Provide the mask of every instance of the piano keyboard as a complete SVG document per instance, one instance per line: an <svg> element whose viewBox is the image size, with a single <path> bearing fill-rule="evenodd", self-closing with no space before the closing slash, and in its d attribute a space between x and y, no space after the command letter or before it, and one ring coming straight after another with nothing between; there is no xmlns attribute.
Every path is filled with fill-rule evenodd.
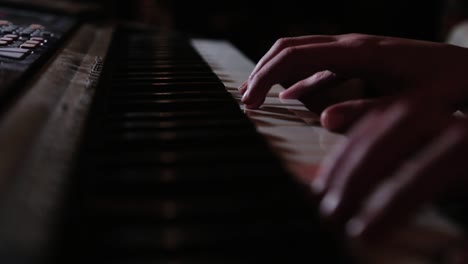
<svg viewBox="0 0 468 264"><path fill-rule="evenodd" d="M89 259L115 263L240 263L302 260L310 256L328 258L334 263L344 262L345 253L320 226L316 213L300 187L284 170L265 142L211 69L191 46L188 40L176 35L163 35L150 31L131 31L121 30L115 37L98 92L77 167L73 176L63 235L59 242L62 254L60 260L69 263L85 263Z"/></svg>
<svg viewBox="0 0 468 264"><path fill-rule="evenodd" d="M298 101L276 99L281 87L275 85L262 109L251 111L238 104L239 98L238 88L255 66L228 42L199 39L190 41L181 36L143 29L124 29L111 26L83 25L26 86L23 94L0 115L0 140L2 144L0 164L1 197L0 206L0 263L13 263L200 263L292 262L307 259L332 263L351 263L363 257L363 263L432 263L461 242L460 228L433 211L420 215L393 240L387 245L374 245L364 248L349 248L324 227L318 218L314 202L308 196L307 187L322 159L334 144L343 138L319 127L317 116L311 113ZM74 164L76 146L84 130L84 138ZM89 112L90 118L85 130L82 124ZM51 261L41 262L44 255Z"/></svg>

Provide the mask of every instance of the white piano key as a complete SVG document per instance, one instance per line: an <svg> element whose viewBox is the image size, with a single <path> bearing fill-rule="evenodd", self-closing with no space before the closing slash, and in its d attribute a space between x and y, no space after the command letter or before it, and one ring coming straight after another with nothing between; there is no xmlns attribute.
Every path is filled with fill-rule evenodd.
<svg viewBox="0 0 468 264"><path fill-rule="evenodd" d="M277 97L268 97L265 99L264 106L277 106L289 108L295 108L300 109L307 110L301 102L297 100L289 99L281 99Z"/></svg>
<svg viewBox="0 0 468 264"><path fill-rule="evenodd" d="M271 114L273 115L260 114L258 115L254 113L250 112L250 114L247 114L254 122L258 127L267 126L305 126L303 120L297 117L293 117L277 115Z"/></svg>
<svg viewBox="0 0 468 264"><path fill-rule="evenodd" d="M295 126L293 127L285 126L283 127L259 127L258 130L263 134L275 136L283 138L287 138L291 142L302 143L317 142L315 143L322 142L328 145L338 141L342 136L328 133L321 128L308 126ZM322 138L326 138L326 139L322 141Z"/></svg>

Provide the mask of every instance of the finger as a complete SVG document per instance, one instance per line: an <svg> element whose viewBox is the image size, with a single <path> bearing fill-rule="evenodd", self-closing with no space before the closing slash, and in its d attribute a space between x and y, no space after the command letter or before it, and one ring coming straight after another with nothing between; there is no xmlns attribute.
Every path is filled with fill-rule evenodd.
<svg viewBox="0 0 468 264"><path fill-rule="evenodd" d="M378 108L385 108L390 102L388 98L379 98L377 99L360 99L347 101L335 104L325 109L322 113L320 118L322 126L327 129L333 132L341 133L347 131L355 124L366 114L372 110Z"/></svg>
<svg viewBox="0 0 468 264"><path fill-rule="evenodd" d="M364 116L362 121L355 127L353 129L350 137L341 139L324 159L321 163L315 178L311 183L311 191L318 196L323 196L325 192L329 187L337 170L345 161L346 156L349 155L352 150L353 141L357 141L365 135L365 132L370 128L365 124L369 123L376 122L380 121L381 109L375 109L375 110Z"/></svg>
<svg viewBox="0 0 468 264"><path fill-rule="evenodd" d="M458 122L448 128L413 159L400 168L391 179L381 185L369 197L361 212L347 224L347 231L350 236L370 240L374 240L381 236L383 236L399 223L410 216L420 206L438 196L452 185L457 183L459 178L466 177L468 172L465 159L468 154L468 128L466 124Z"/></svg>
<svg viewBox="0 0 468 264"><path fill-rule="evenodd" d="M239 88L238 87L240 93L243 95L247 89L248 82L246 81L244 82L243 82Z"/></svg>
<svg viewBox="0 0 468 264"><path fill-rule="evenodd" d="M274 57L255 73L249 81L248 87L241 101L249 108L257 108L263 103L266 94L272 85L280 83L286 80L291 81L291 76L294 76L307 70L310 75L320 71L328 70L346 78L353 78L353 77L365 79L374 77L383 71L384 66L378 66L383 63L373 63L375 60L380 61L379 55L369 56L373 53L357 45L351 45L347 42L341 41L334 41L336 42L313 44L290 47L282 50L278 55ZM296 82L301 79L297 79Z"/></svg>
<svg viewBox="0 0 468 264"><path fill-rule="evenodd" d="M255 75L262 67L283 50L290 47L303 45L315 43L322 43L334 41L335 37L331 36L317 35L313 35L311 36L305 36L289 38L282 38L276 41L275 43L265 55L261 58L252 72L250 76Z"/></svg>
<svg viewBox="0 0 468 264"><path fill-rule="evenodd" d="M272 85L285 82L294 83L303 79L301 74L295 79L291 76L295 76L298 72L303 72L306 68L309 72L308 76L315 74L318 70L308 67L298 67L301 60L303 60L305 55L305 48L309 48L310 51L316 44L310 45L296 46L283 49L275 56L256 71L250 76L247 89L242 98L242 102L249 108L254 109L259 107L263 102L267 93L270 89Z"/></svg>
<svg viewBox="0 0 468 264"><path fill-rule="evenodd" d="M329 71L323 71L315 74L310 77L298 82L278 95L283 99L298 99L312 112L317 113L321 113L323 110L331 105L350 100L354 100L358 98L362 98L366 95L365 88L367 84L363 81L358 79L344 79Z"/></svg>
<svg viewBox="0 0 468 264"><path fill-rule="evenodd" d="M297 46L316 43L324 43L336 40L334 36L313 35L311 36L305 36L289 38L282 38L276 41L274 45L270 49L260 60L255 67L245 84L247 84L241 90L241 94L245 93L247 89L248 81L252 79L255 74L266 64L273 58L285 49L292 47ZM290 83L294 83L294 77L293 81L287 80L283 80L282 84Z"/></svg>
<svg viewBox="0 0 468 264"><path fill-rule="evenodd" d="M300 99L307 96L307 95L317 91L331 86L335 86L341 83L346 80L337 76L335 73L328 71L323 71L314 74L310 77L298 82L284 91L280 93L280 98L285 99Z"/></svg>
<svg viewBox="0 0 468 264"><path fill-rule="evenodd" d="M331 177L333 179L321 204L321 208L323 215L339 223L344 223L360 208L362 199L381 181L390 176L398 165L415 153L418 148L437 133L438 129L434 127L434 122L442 122L442 117L435 114L430 114L405 102L395 104L381 116L381 120L377 125L367 124L371 129L365 132L363 137L353 142L348 147L354 149L343 157L344 161Z"/></svg>

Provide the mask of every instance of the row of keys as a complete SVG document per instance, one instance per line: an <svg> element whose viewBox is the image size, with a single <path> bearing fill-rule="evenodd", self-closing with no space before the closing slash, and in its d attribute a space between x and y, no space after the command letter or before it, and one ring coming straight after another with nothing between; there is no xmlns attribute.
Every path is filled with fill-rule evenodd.
<svg viewBox="0 0 468 264"><path fill-rule="evenodd" d="M5 47L0 49L0 56L9 58L14 59L22 59L29 54L29 50L33 50L46 41L42 38L36 37L31 38L27 40L19 42L19 44L11 46L12 45L8 46L8 45L19 39L17 35L7 35L0 38L0 46L7 46Z"/></svg>
<svg viewBox="0 0 468 264"><path fill-rule="evenodd" d="M21 39L23 38L19 38L19 36L14 34L8 34L0 38L0 45L5 45L13 43L13 42ZM24 40L25 42L29 41L38 42L37 44L39 44L42 42L46 42L46 40L44 38L40 37L32 37L28 39L30 40Z"/></svg>
<svg viewBox="0 0 468 264"><path fill-rule="evenodd" d="M29 36L38 37L49 37L53 35L51 32L44 31L45 27L39 24L32 24L28 26L24 26L12 24L11 22L4 20L0 20L0 33L5 34L15 34L26 37L31 37Z"/></svg>
<svg viewBox="0 0 468 264"><path fill-rule="evenodd" d="M46 36L52 36L51 33L44 34L43 30L45 29L44 26L37 24L32 24L26 27L12 24L11 22L4 20L0 20L0 33L5 35L2 36L4 37L0 37L0 56L12 59L22 59L29 55L30 51L38 47L47 41Z"/></svg>
<svg viewBox="0 0 468 264"><path fill-rule="evenodd" d="M32 74L39 72L42 68L46 67L45 63L54 53L59 53L59 49L65 38L65 34L71 33L72 29L76 26L78 26L77 19L73 16L50 13L46 11L35 10L24 5L24 9L20 8L8 7L4 4L0 4L0 62L1 66L0 83L0 105L9 105L10 100L22 99L20 94L22 90L23 82L30 79ZM0 251L4 250L1 244L0 246ZM1 263L6 262L0 260ZM0 256L0 259L5 259Z"/></svg>

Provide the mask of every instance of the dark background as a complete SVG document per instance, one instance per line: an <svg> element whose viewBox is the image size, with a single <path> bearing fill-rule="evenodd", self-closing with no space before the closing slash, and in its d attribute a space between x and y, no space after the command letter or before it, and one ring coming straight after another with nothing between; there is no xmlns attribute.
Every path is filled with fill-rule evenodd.
<svg viewBox="0 0 468 264"><path fill-rule="evenodd" d="M339 0L317 1L312 0L294 1L289 0L269 3L261 3L243 0L235 1L219 1L224 3L217 5L218 1L191 1L186 8L180 8L176 5L171 6L175 12L175 27L183 31L202 36L228 38L256 62L278 38L283 37L313 34L338 34L355 32L371 34L389 35L434 40L438 38L438 13L441 9L439 1L429 0L423 4L410 0L391 1L353 0L343 1ZM201 2L210 8L201 8L197 5Z"/></svg>
<svg viewBox="0 0 468 264"><path fill-rule="evenodd" d="M123 1L101 0L105 7L105 14L120 19L125 19L154 24L160 27L180 31L194 37L221 38L229 40L253 60L257 61L277 39L283 37L313 34L332 34L355 33L376 34L436 41L444 41L448 31L455 22L466 17L466 0L346 0L282 0L263 2L251 0L222 0L218 1L210 0L145 0Z"/></svg>

